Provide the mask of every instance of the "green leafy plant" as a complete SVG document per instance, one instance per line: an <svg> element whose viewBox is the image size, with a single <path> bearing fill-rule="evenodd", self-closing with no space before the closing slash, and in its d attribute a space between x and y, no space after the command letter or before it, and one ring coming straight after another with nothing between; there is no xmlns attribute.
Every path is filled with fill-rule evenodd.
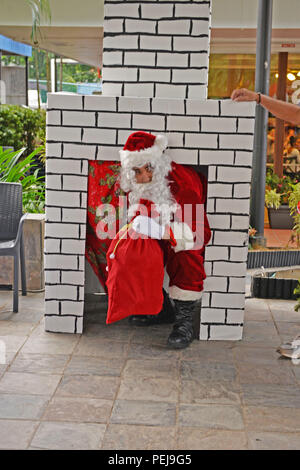
<svg viewBox="0 0 300 470"><path fill-rule="evenodd" d="M14 105L2 105L0 108L0 145L5 146L11 146L16 150L26 146L25 155L29 155L45 138L46 120L46 114L44 110L35 110L20 106Z"/></svg>
<svg viewBox="0 0 300 470"><path fill-rule="evenodd" d="M2 147L0 147L0 182L18 182L22 184L23 192L23 211L31 213L43 213L45 204L45 184L44 177L39 175L39 170L36 163L36 155L40 152L41 148L38 148L26 157L22 158L26 149L24 148L17 151L5 150L4 152Z"/></svg>
<svg viewBox="0 0 300 470"><path fill-rule="evenodd" d="M288 199L290 210L290 214L293 216L294 220L294 225L293 229L298 247L300 246L300 183L295 184L290 186L292 189L289 195L289 199Z"/></svg>
<svg viewBox="0 0 300 470"><path fill-rule="evenodd" d="M281 178L272 171L274 170L268 170L266 177L266 203L267 207L273 207L277 205L277 200L279 200L280 204L288 204L288 200L291 189L291 185L294 185L298 183L298 177L287 176L285 175ZM272 191L272 193L269 192Z"/></svg>
<svg viewBox="0 0 300 470"><path fill-rule="evenodd" d="M268 208L273 208L277 209L280 207L281 203L281 194L277 193L275 189L265 190L265 203Z"/></svg>

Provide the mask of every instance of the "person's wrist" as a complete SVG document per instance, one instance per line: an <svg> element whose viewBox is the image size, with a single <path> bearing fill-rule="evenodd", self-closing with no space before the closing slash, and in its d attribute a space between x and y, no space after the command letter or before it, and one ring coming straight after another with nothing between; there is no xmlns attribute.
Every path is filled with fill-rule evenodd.
<svg viewBox="0 0 300 470"><path fill-rule="evenodd" d="M261 104L261 94L262 93L258 92L256 94L256 99L255 100L257 104Z"/></svg>

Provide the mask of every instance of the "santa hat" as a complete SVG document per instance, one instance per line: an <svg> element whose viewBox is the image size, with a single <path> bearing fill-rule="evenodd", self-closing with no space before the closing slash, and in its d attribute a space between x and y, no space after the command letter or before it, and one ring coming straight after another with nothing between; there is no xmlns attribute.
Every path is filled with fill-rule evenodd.
<svg viewBox="0 0 300 470"><path fill-rule="evenodd" d="M124 146L123 150L119 151L122 168L126 168L141 167L148 163L155 164L161 157L163 152L167 146L167 138L163 135L155 135L141 131L139 131L131 134L128 138Z"/></svg>

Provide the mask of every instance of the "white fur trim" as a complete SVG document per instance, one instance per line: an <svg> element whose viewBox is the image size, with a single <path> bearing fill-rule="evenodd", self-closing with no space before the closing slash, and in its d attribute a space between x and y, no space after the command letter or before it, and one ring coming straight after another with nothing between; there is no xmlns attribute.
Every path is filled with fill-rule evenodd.
<svg viewBox="0 0 300 470"><path fill-rule="evenodd" d="M121 163L121 165L125 168L141 167L148 163L154 162L160 158L163 152L167 146L167 137L163 135L157 135L153 146L139 151L135 151L121 150L119 151Z"/></svg>
<svg viewBox="0 0 300 470"><path fill-rule="evenodd" d="M188 224L179 222L174 222L170 224L170 225L174 235L174 237L177 243L177 245L173 248L176 253L180 251L189 250L193 249L194 245L194 236L192 231Z"/></svg>
<svg viewBox="0 0 300 470"><path fill-rule="evenodd" d="M201 299L203 291L200 292L187 290L182 289L174 285L169 287L169 296L173 299L178 300L189 301L193 301Z"/></svg>

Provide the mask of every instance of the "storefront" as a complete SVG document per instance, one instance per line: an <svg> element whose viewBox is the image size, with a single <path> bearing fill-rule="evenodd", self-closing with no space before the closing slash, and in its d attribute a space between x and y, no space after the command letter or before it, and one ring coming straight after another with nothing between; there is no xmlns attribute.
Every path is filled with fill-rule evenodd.
<svg viewBox="0 0 300 470"><path fill-rule="evenodd" d="M208 98L212 99L229 98L232 92L236 88L244 87L254 90L255 86L255 54L245 54L211 53L210 60L208 90ZM283 174L299 173L300 169L300 128L293 126L291 123L285 122L284 127L282 159L283 165ZM300 101L300 53L283 53L287 55L286 80L286 100L298 104ZM267 164L268 168L273 168L274 164L275 146L275 136L276 120L270 113L269 120L268 137ZM270 83L269 95L276 98L279 73L279 53L272 53L271 58Z"/></svg>

